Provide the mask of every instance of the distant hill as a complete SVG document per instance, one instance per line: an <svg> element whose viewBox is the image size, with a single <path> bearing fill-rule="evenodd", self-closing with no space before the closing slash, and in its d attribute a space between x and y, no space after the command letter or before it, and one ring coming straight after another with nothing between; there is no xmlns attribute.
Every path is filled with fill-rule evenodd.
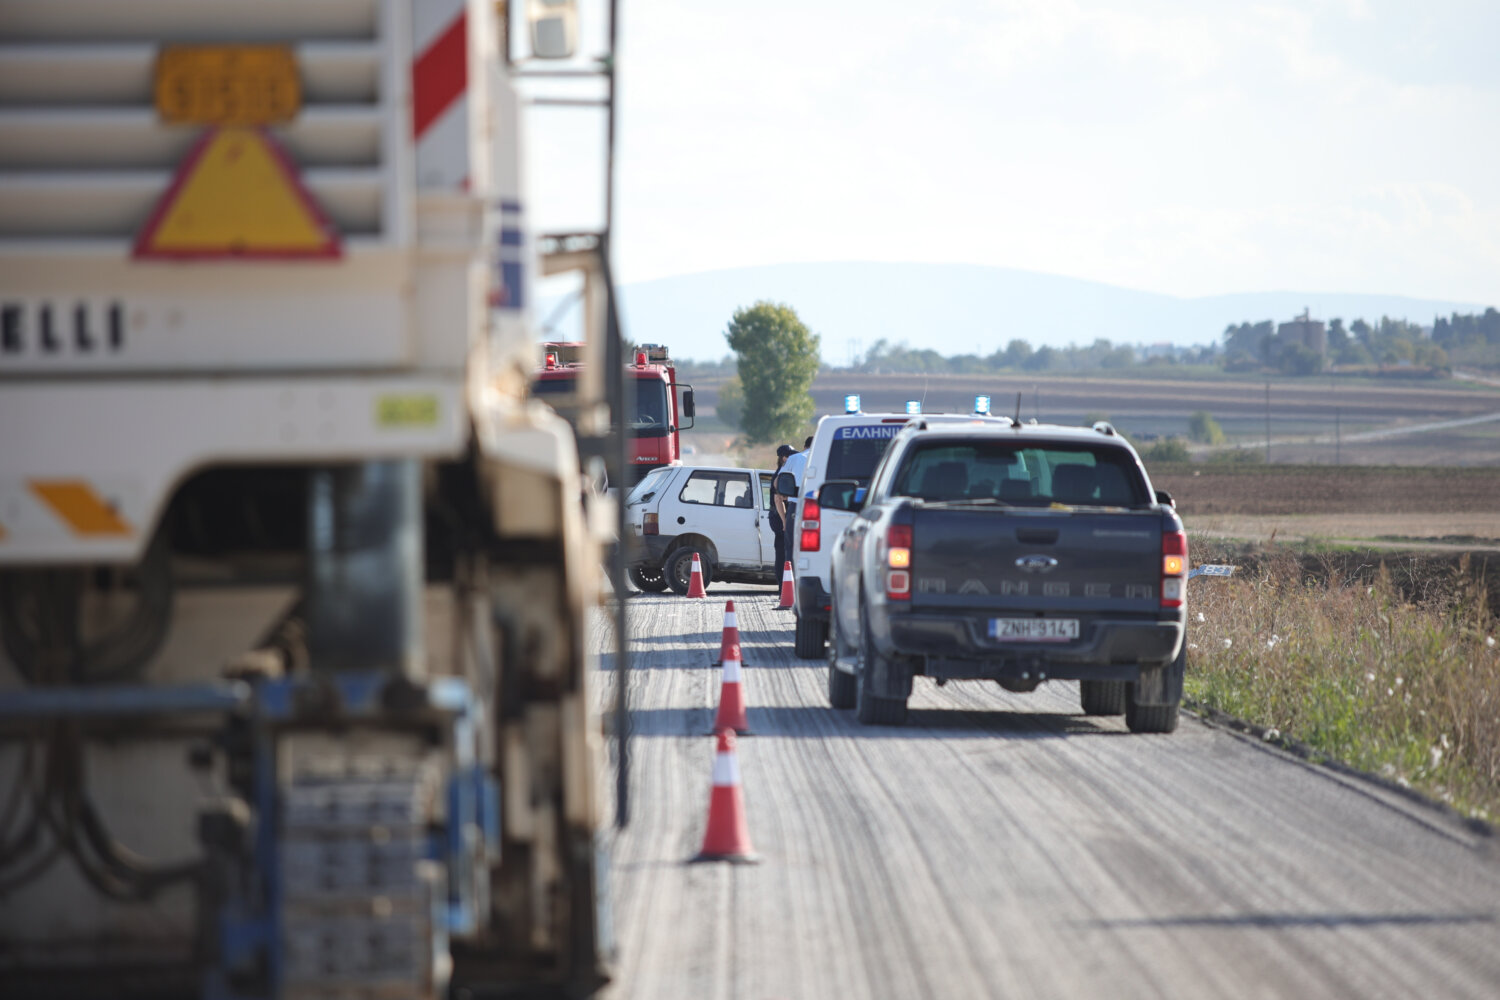
<svg viewBox="0 0 1500 1000"><path fill-rule="evenodd" d="M1268 319L1284 321L1310 307L1313 317L1377 320L1383 315L1429 325L1435 316L1483 311L1484 304L1413 298L1395 295L1306 292L1258 292L1185 299L1065 277L977 265L850 262L786 264L706 272L626 285L621 292L626 335L637 342L665 342L676 356L707 360L730 353L722 335L733 309L763 298L788 303L823 339L824 363L843 364L881 339L932 348L945 354L990 353L1017 337L1035 346L1090 342L1101 337L1124 343L1204 344L1219 341L1227 324Z"/></svg>

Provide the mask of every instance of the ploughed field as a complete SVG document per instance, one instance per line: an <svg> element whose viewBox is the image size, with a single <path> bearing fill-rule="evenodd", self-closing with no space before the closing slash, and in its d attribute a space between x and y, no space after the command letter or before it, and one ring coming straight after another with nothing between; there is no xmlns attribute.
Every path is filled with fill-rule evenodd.
<svg viewBox="0 0 1500 1000"><path fill-rule="evenodd" d="M1218 467L1207 465L1158 464L1148 467L1154 486L1172 493L1185 519L1206 514L1410 514L1414 522L1429 514L1491 514L1500 525L1500 468L1273 466Z"/></svg>
<svg viewBox="0 0 1500 1000"><path fill-rule="evenodd" d="M925 411L969 412L976 394L990 394L995 413L1014 414L1019 392L1021 417L1066 424L1106 418L1133 437L1187 435L1191 415L1204 410L1213 416L1231 441L1263 447L1269 423L1273 462L1367 465L1500 466L1500 388L1464 381L1436 379L1361 379L1325 376L1271 379L1268 408L1265 379L1159 377L1142 373L1136 376L855 374L827 370L816 378L811 392L818 414L842 412L845 394L859 393L866 411L903 411L907 400L922 400ZM703 413L714 407L721 378L694 379Z"/></svg>

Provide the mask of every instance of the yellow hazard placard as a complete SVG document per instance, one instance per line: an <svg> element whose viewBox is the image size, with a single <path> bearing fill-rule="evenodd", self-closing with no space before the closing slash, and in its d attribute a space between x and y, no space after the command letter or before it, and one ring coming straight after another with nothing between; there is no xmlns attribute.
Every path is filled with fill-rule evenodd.
<svg viewBox="0 0 1500 1000"><path fill-rule="evenodd" d="M154 94L156 107L163 121L173 124L246 125L269 124L291 120L301 107L300 77L292 48L282 45L174 45L161 49L155 65Z"/></svg>
<svg viewBox="0 0 1500 1000"><path fill-rule="evenodd" d="M261 128L226 127L208 130L189 154L135 242L135 258L271 258L338 257L341 253L339 236L302 184L295 166L270 134Z"/></svg>

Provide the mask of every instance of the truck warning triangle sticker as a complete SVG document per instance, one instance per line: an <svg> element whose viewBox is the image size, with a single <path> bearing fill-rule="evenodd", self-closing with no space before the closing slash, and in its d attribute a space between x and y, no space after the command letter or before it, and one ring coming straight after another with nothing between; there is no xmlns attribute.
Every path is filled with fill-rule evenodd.
<svg viewBox="0 0 1500 1000"><path fill-rule="evenodd" d="M134 258L197 259L236 259L336 258L342 254L339 236L300 181L295 165L266 130L253 127L222 127L208 130L190 151L135 242Z"/></svg>

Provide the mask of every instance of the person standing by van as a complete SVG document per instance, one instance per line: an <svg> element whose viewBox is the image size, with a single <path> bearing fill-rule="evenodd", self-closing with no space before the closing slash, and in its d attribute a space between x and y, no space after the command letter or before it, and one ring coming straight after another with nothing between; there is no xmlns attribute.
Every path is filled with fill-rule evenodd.
<svg viewBox="0 0 1500 1000"><path fill-rule="evenodd" d="M782 472L787 459L793 452L790 446L783 444L777 448L777 465L772 477L771 509L769 519L775 541L774 556L774 566L779 578L788 556L786 546L786 518L787 498L776 492L774 486L776 476Z"/></svg>
<svg viewBox="0 0 1500 1000"><path fill-rule="evenodd" d="M805 440L803 451L793 453L789 445L780 446L789 452L785 462L780 471L792 474L797 487L797 495L786 500L785 530L793 534L797 528L795 517L808 456L808 450L812 443L812 436ZM795 545L790 544L786 547L789 554Z"/></svg>

